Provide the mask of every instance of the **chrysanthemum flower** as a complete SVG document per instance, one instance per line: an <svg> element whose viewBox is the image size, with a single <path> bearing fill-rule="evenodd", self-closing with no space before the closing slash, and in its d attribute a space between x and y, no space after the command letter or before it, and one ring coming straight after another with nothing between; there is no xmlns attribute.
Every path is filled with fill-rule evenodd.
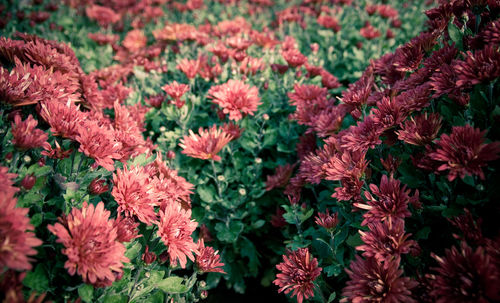
<svg viewBox="0 0 500 303"><path fill-rule="evenodd" d="M184 210L177 204L172 203L167 205L164 211L160 210L160 218L158 224L158 235L167 247L171 264L175 266L178 260L181 267L185 268L188 257L191 261L195 261L193 253L198 254L198 245L193 240L191 236L197 226L197 223L191 219L191 210Z"/></svg>
<svg viewBox="0 0 500 303"><path fill-rule="evenodd" d="M441 166L438 167L438 171L449 170L448 176L448 180L452 181L458 176L463 179L467 175L478 175L481 179L485 178L482 167L487 165L487 162L497 159L500 151L500 142L496 142L484 144L484 137L486 131L482 131L478 128L474 128L468 124L464 126L454 126L450 135L446 134L442 134L439 141L437 149L429 154L430 158L437 161L444 162Z"/></svg>
<svg viewBox="0 0 500 303"><path fill-rule="evenodd" d="M433 289L431 293L437 303L460 302L496 302L500 300L500 277L499 268L495 266L491 257L485 251L483 247L479 247L475 250L462 241L460 248L453 247L445 251L445 257L440 257L434 254L431 256L439 263L439 267L434 268L438 275L432 275L433 280L431 286Z"/></svg>
<svg viewBox="0 0 500 303"><path fill-rule="evenodd" d="M194 79L199 70L200 64L201 63L197 60L192 60L184 58L179 63L176 67L178 69L184 73L188 79Z"/></svg>
<svg viewBox="0 0 500 303"><path fill-rule="evenodd" d="M317 18L317 23L322 26L326 28L331 29L336 33L340 31L341 27L341 26L336 18L333 17L328 15L322 15Z"/></svg>
<svg viewBox="0 0 500 303"><path fill-rule="evenodd" d="M260 105L260 98L258 95L258 87L252 87L239 80L230 79L227 83L211 87L208 92L208 98L212 99L214 103L222 107L225 114L229 114L229 119L237 121L241 119L243 114L253 115L256 110L258 105Z"/></svg>
<svg viewBox="0 0 500 303"><path fill-rule="evenodd" d="M138 166L130 168L130 169L125 166L122 170L117 170L115 174L113 174L113 185L112 194L118 204L118 211L123 212L126 217L136 216L138 220L147 224L151 225L157 218L154 208L158 203L158 193L154 190L154 185L150 182L149 177L144 167Z"/></svg>
<svg viewBox="0 0 500 303"><path fill-rule="evenodd" d="M360 29L360 35L369 40L371 40L380 36L381 34L379 30L378 30L372 25L368 22L367 23L364 27Z"/></svg>
<svg viewBox="0 0 500 303"><path fill-rule="evenodd" d="M122 158L121 149L121 143L116 140L114 133L111 129L98 125L97 121L86 120L78 127L78 134L76 137L76 141L80 143L79 151L94 159L97 164L109 171L114 171L114 160Z"/></svg>
<svg viewBox="0 0 500 303"><path fill-rule="evenodd" d="M197 244L198 246L198 252L196 255L196 265L198 269L202 272L216 272L225 274L224 270L220 267L224 267L224 263L220 262L220 256L218 255L218 251L214 251L213 247L205 246L203 239L199 239Z"/></svg>
<svg viewBox="0 0 500 303"><path fill-rule="evenodd" d="M282 51L282 55L283 57L290 67L296 68L301 66L307 62L307 57L304 56L299 50L295 48L291 48L291 49L284 51Z"/></svg>
<svg viewBox="0 0 500 303"><path fill-rule="evenodd" d="M86 10L87 17L91 19L96 20L99 24L100 26L105 27L109 25L117 22L121 19L120 15L115 12L110 8L93 4L93 5L87 7Z"/></svg>
<svg viewBox="0 0 500 303"><path fill-rule="evenodd" d="M32 260L31 256L36 255L37 252L34 247L41 245L42 241L36 238L33 232L31 232L34 228L29 222L30 218L26 216L29 210L28 208L16 208L17 199L13 197L15 190L0 190L0 267L5 268L5 267L17 270L30 270L32 267L30 263ZM2 173L0 170L0 175L0 179L5 179L1 177ZM10 179L7 173L7 181Z"/></svg>
<svg viewBox="0 0 500 303"><path fill-rule="evenodd" d="M54 136L61 136L65 138L75 139L78 134L78 128L80 124L85 118L84 113L80 111L78 106L73 103L66 103L52 102L48 101L41 104L40 116L51 126L51 131Z"/></svg>
<svg viewBox="0 0 500 303"><path fill-rule="evenodd" d="M343 290L342 295L346 297L340 302L377 302L392 303L403 302L414 303L418 302L411 297L411 291L417 284L416 282L407 277L402 277L403 270L399 269L400 258L393 259L385 264L377 262L375 258L363 259L356 255L356 260L351 261L350 269L346 269L350 279Z"/></svg>
<svg viewBox="0 0 500 303"><path fill-rule="evenodd" d="M377 221L372 224L369 224L369 231L365 232L360 230L359 232L364 243L364 244L356 247L357 250L363 251L363 257L374 257L379 262L384 262L389 265L390 260L398 257L402 254L408 253L412 247L416 245L416 242L408 239L411 235L405 233L404 221L400 220L391 226L386 222L379 222Z"/></svg>
<svg viewBox="0 0 500 303"><path fill-rule="evenodd" d="M274 188L283 187L287 184L292 174L295 165L287 164L285 165L280 165L275 168L275 174L270 176L267 176L266 185L266 191L270 191Z"/></svg>
<svg viewBox="0 0 500 303"><path fill-rule="evenodd" d="M321 226L327 230L330 231L332 230L338 225L339 221L338 217L338 213L330 214L328 208L325 213L318 212L317 216L315 218L315 223L320 226Z"/></svg>
<svg viewBox="0 0 500 303"><path fill-rule="evenodd" d="M88 35L87 36L98 44L101 45L112 44L118 41L120 36L112 34L94 33L88 33Z"/></svg>
<svg viewBox="0 0 500 303"><path fill-rule="evenodd" d="M382 134L382 130L377 123L375 123L373 116L367 116L364 120L359 122L356 126L351 126L348 130L342 137L342 147L352 151L361 151L365 152L369 149L381 144L380 135Z"/></svg>
<svg viewBox="0 0 500 303"><path fill-rule="evenodd" d="M402 220L406 217L409 217L411 214L408 209L408 204L411 200L409 195L410 191L405 185L401 186L401 181L383 175L379 187L374 184L369 185L371 192L379 199L375 199L370 193L366 191L365 195L368 200L367 204L357 203L353 204L357 207L368 210L368 212L364 214L364 219L361 225L382 221L388 221L390 226L395 222Z"/></svg>
<svg viewBox="0 0 500 303"><path fill-rule="evenodd" d="M12 195L12 196L19 191L19 188L13 186L14 182L13 180L17 177L17 174L11 173L8 172L9 167L4 167L0 166L0 195Z"/></svg>
<svg viewBox="0 0 500 303"><path fill-rule="evenodd" d="M295 251L289 251L287 255L283 255L283 262L275 266L280 271L273 282L276 285L280 287L279 292L285 292L285 294L292 292L292 296L296 296L299 303L302 303L303 299L307 299L314 295L314 290L315 286L314 282L321 272L322 268L318 267L318 263L317 259L312 257L308 248L300 248Z"/></svg>
<svg viewBox="0 0 500 303"><path fill-rule="evenodd" d="M180 99L185 93L189 91L189 85L184 84L180 84L176 81L173 81L172 83L164 85L162 88L174 101L177 107L180 108L184 104Z"/></svg>
<svg viewBox="0 0 500 303"><path fill-rule="evenodd" d="M128 32L123 41L122 44L128 51L132 52L136 52L140 50L146 46L147 42L147 38L142 30L137 29L131 30L133 31Z"/></svg>
<svg viewBox="0 0 500 303"><path fill-rule="evenodd" d="M36 128L38 121L34 119L31 113L26 120L22 121L20 115L16 114L14 118L14 122L10 125L12 126L11 131L13 135L12 143L17 147L23 150L34 148L42 147L48 138L48 134L41 130Z"/></svg>
<svg viewBox="0 0 500 303"><path fill-rule="evenodd" d="M97 287L110 286L123 271L123 263L130 262L124 255L126 248L117 238L117 230L114 224L114 220L109 220L110 212L104 208L104 203L99 202L95 208L93 204L88 205L85 201L81 209L73 208L71 212L62 220L65 224L58 223L48 226L49 230L58 237L57 242L62 243L65 248L61 251L69 258L65 263L65 267L71 276L77 273L82 277L85 283L89 283Z"/></svg>
<svg viewBox="0 0 500 303"><path fill-rule="evenodd" d="M232 136L232 140L236 140L236 139L240 138L244 130L244 128L240 128L239 126L235 124L232 121L228 123L224 123L221 128L222 128L223 131L231 135Z"/></svg>
<svg viewBox="0 0 500 303"><path fill-rule="evenodd" d="M476 53L467 52L467 56L464 61L457 61L454 66L458 79L455 84L460 87L465 86L469 86L494 80L500 76L500 53L497 46L491 45L487 45L484 49L474 52Z"/></svg>
<svg viewBox="0 0 500 303"><path fill-rule="evenodd" d="M219 162L222 158L216 154L232 140L232 136L228 134L221 129L218 129L216 125L214 125L208 129L203 129L200 127L198 131L199 136L189 129L189 135L184 136L179 145L183 149L182 153L194 158L205 159L212 159Z"/></svg>
<svg viewBox="0 0 500 303"><path fill-rule="evenodd" d="M409 144L423 146L432 142L436 138L441 127L442 119L438 113L433 113L429 114L426 113L413 117L401 124L401 129L397 132L399 140L401 140Z"/></svg>

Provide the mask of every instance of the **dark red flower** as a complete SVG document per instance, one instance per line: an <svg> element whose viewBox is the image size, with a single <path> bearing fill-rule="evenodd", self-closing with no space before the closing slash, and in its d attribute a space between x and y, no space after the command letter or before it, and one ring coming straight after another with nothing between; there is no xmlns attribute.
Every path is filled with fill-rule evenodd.
<svg viewBox="0 0 500 303"><path fill-rule="evenodd" d="M35 174L27 174L21 181L20 185L24 188L24 189L29 190L35 185L37 178L33 175Z"/></svg>
<svg viewBox="0 0 500 303"><path fill-rule="evenodd" d="M467 175L478 175L481 179L485 178L482 168L487 165L487 162L497 159L500 151L500 142L484 143L484 136L487 131L482 131L478 128L474 128L468 124L464 126L454 126L450 135L446 134L442 134L439 141L437 143L438 147L434 151L429 154L430 158L437 161L444 162L441 166L438 167L438 171L449 170L448 176L448 180L452 181L458 176L463 179Z"/></svg>
<svg viewBox="0 0 500 303"><path fill-rule="evenodd" d="M287 255L283 255L283 262L275 266L280 271L273 282L276 285L280 287L279 292L285 292L285 294L292 292L292 296L296 296L298 303L302 303L303 299L307 299L314 295L314 290L315 286L314 282L321 272L322 268L318 267L318 263L317 259L312 257L308 248L300 248L295 251L289 251Z"/></svg>
<svg viewBox="0 0 500 303"><path fill-rule="evenodd" d="M409 144L415 145L424 146L432 142L436 138L441 127L442 119L438 113L433 113L429 114L425 113L420 115L413 117L401 124L401 129L397 132L399 140L401 140Z"/></svg>
<svg viewBox="0 0 500 303"><path fill-rule="evenodd" d="M295 68L301 66L307 62L307 58L297 49L293 48L286 51L282 51L282 55L285 60L288 64L291 67Z"/></svg>
<svg viewBox="0 0 500 303"><path fill-rule="evenodd" d="M26 120L22 121L20 114L15 114L14 121L11 125L11 130L13 137L12 142L18 149L25 150L44 146L44 145L48 138L48 134L41 130L36 128L38 121L34 119L31 113Z"/></svg>
<svg viewBox="0 0 500 303"><path fill-rule="evenodd" d="M439 263L439 267L434 268L437 274L431 276L433 279L431 285L433 289L431 293L437 303L460 302L492 302L500 300L500 280L499 269L492 263L492 259L485 251L483 247L478 247L475 251L463 241L460 248L453 247L447 250L444 257L440 257L434 254L431 256Z"/></svg>
<svg viewBox="0 0 500 303"><path fill-rule="evenodd" d="M106 180L98 178L94 178L90 183L88 187L89 192L93 195L98 195L106 192L109 190L109 186L106 182Z"/></svg>
<svg viewBox="0 0 500 303"><path fill-rule="evenodd" d="M271 176L267 176L266 185L266 191L269 191L273 189L273 188L284 187L288 182L294 169L295 165L287 164L285 165L280 165L275 168L275 174Z"/></svg>
<svg viewBox="0 0 500 303"><path fill-rule="evenodd" d="M320 226L321 226L327 230L330 231L334 230L337 225L338 225L339 221L338 217L338 213L335 213L330 215L328 208L325 213L318 212L317 216L315 218L315 223Z"/></svg>
<svg viewBox="0 0 500 303"><path fill-rule="evenodd" d="M363 259L356 255L356 260L352 261L349 269L346 269L350 279L341 294L346 297L339 302L373 302L396 303L401 302L414 303L418 302L411 297L411 290L418 285L416 282L407 277L402 277L403 270L399 269L400 259L396 258L386 263L378 263L375 258Z"/></svg>
<svg viewBox="0 0 500 303"><path fill-rule="evenodd" d="M147 266L148 265L152 263L156 260L157 257L155 253L149 251L149 247L150 246L146 245L145 251L141 257L141 258Z"/></svg>
<svg viewBox="0 0 500 303"><path fill-rule="evenodd" d="M371 40L380 36L381 34L379 30L378 30L369 23L367 23L364 27L360 29L360 35L369 40Z"/></svg>
<svg viewBox="0 0 500 303"><path fill-rule="evenodd" d="M364 120L359 122L356 126L351 126L341 139L342 143L342 147L352 151L366 151L371 148L373 148L381 143L380 136L382 134L382 130L375 122L372 116L367 116Z"/></svg>
<svg viewBox="0 0 500 303"><path fill-rule="evenodd" d="M500 53L497 46L491 45L487 45L485 48L474 53L468 51L465 61L457 61L453 68L458 75L458 79L455 84L460 87L474 85L480 83L484 83L492 81L500 76Z"/></svg>

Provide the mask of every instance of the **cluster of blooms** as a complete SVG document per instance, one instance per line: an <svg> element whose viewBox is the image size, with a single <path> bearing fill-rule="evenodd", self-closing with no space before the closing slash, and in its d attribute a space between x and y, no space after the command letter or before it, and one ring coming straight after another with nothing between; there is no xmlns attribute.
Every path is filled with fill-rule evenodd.
<svg viewBox="0 0 500 303"><path fill-rule="evenodd" d="M370 192L365 189L365 180L373 178L370 166L371 150L406 144L418 147L419 153L412 156L414 167L439 175L446 173L449 181L477 175L482 181L486 178L484 168L490 162L499 158L500 142L487 143L486 130L474 127L470 121L461 126L447 124L431 104L444 95L463 110L467 109L475 85L484 85L492 90L500 75L500 56L496 13L500 12L500 5L494 1L441 1L440 5L426 12L429 19L427 29L395 51L372 61L359 80L348 87L337 100L328 97L328 90L312 84L296 84L293 91L288 94L290 104L296 107L293 117L299 124L308 126L307 133L324 139L321 147L300 158L298 173L290 179L285 190L291 201L299 201L302 188L307 183L317 186L322 180L341 181L332 196L339 201L350 201L355 209L366 210L361 225L366 226L367 231L359 231L363 244L356 247L363 257L356 256L346 271L350 279L343 291L344 302L415 302L424 285L430 290L429 300L434 302L497 301L499 291L492 286L498 279L497 242L487 239L474 250L463 241L459 250L454 247L442 258L434 256L440 267L434 269L437 275L426 275L427 281L417 281L403 276L402 262L404 254L418 255L421 249L405 230L405 219L411 216L410 207L416 211L422 208L418 189L412 197L409 189L394 177L400 161L391 155L386 160L380 159L382 166L391 176L382 175L380 185L369 184ZM456 45L448 43L447 30L452 19L454 26L476 28L477 35L462 37L467 52L460 53ZM279 264L278 280L282 291L288 287L301 287L307 283L294 280L295 274ZM382 17L397 20L397 11L382 5L370 5L366 7L368 14L379 13ZM316 221L319 226L335 226L338 218L320 213ZM362 35L369 39L380 35L368 22L362 30ZM355 120L355 124L346 129L340 130L343 121L348 115ZM311 294L310 288L304 288L301 295L306 297ZM296 150L304 150L305 137ZM473 13L489 5L488 9L480 10L480 16ZM469 16L468 22L461 19L463 15ZM299 270L301 266L293 265L287 266ZM303 298L295 291L299 302ZM494 102L490 93L489 102Z"/></svg>

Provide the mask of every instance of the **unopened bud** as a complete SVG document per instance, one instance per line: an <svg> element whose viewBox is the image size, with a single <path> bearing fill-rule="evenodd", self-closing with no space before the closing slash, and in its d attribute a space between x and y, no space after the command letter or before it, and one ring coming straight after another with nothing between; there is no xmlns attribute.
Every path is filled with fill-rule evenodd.
<svg viewBox="0 0 500 303"><path fill-rule="evenodd" d="M246 194L246 190L244 188L240 188L239 190L239 194L242 196L245 196Z"/></svg>
<svg viewBox="0 0 500 303"><path fill-rule="evenodd" d="M262 159L258 157L256 158L255 159L255 163L257 164L261 164L262 163Z"/></svg>
<svg viewBox="0 0 500 303"><path fill-rule="evenodd" d="M168 159L175 159L176 155L174 151L170 150L169 150L166 155Z"/></svg>
<svg viewBox="0 0 500 303"><path fill-rule="evenodd" d="M269 118L270 118L268 114L265 114L262 116L265 121L269 120Z"/></svg>
<svg viewBox="0 0 500 303"><path fill-rule="evenodd" d="M36 177L32 174L28 174L22 179L21 184L21 185L24 189L29 190L35 185L36 181Z"/></svg>
<svg viewBox="0 0 500 303"><path fill-rule="evenodd" d="M93 195L98 195L106 192L109 190L109 186L106 184L106 180L97 178L96 178L92 180L88 187L89 192Z"/></svg>
<svg viewBox="0 0 500 303"><path fill-rule="evenodd" d="M31 157L27 155L26 154L23 158L23 161L27 164L29 164L31 161Z"/></svg>
<svg viewBox="0 0 500 303"><path fill-rule="evenodd" d="M206 299L208 296L208 292L207 290L203 290L200 294L200 298L202 299Z"/></svg>
<svg viewBox="0 0 500 303"><path fill-rule="evenodd" d="M149 247L147 244L146 247L144 254L143 254L141 259L146 263L144 264L148 264L148 265L152 263L156 260L157 257L155 253L153 252L149 252Z"/></svg>
<svg viewBox="0 0 500 303"><path fill-rule="evenodd" d="M217 175L217 179L220 181L225 181L225 177L223 175L219 175L218 177Z"/></svg>

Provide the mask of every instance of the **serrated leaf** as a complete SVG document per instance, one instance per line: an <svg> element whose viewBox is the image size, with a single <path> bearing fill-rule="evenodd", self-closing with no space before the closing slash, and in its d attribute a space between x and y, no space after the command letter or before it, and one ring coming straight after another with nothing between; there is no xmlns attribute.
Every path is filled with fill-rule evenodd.
<svg viewBox="0 0 500 303"><path fill-rule="evenodd" d="M349 237L346 241L347 244L352 247L356 247L362 245L364 242L361 240L359 232L355 234L350 236Z"/></svg>
<svg viewBox="0 0 500 303"><path fill-rule="evenodd" d="M48 279L41 263L37 265L34 271L31 271L27 272L25 277L22 283L27 287L32 289L39 293L43 293L47 291L48 287Z"/></svg>
<svg viewBox="0 0 500 303"><path fill-rule="evenodd" d="M215 188L211 185L201 185L197 187L197 192L200 197L201 200L209 203L215 201L216 191L215 193Z"/></svg>
<svg viewBox="0 0 500 303"><path fill-rule="evenodd" d="M135 241L128 244L127 251L125 252L125 256L131 260L135 259L138 255L142 248L142 245L137 241Z"/></svg>

